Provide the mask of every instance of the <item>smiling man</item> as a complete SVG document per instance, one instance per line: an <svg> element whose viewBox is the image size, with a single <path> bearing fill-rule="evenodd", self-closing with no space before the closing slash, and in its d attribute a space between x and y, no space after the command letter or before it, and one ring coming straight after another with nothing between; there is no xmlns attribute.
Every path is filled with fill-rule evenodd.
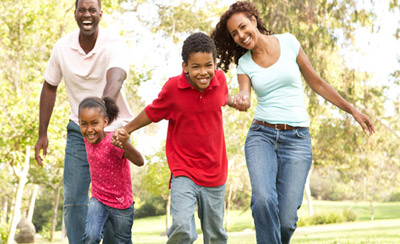
<svg viewBox="0 0 400 244"><path fill-rule="evenodd" d="M113 35L98 26L103 16L100 0L77 0L75 6L75 19L78 25L79 29L67 35L59 40L54 47L44 75L44 81L40 99L39 132L39 137L35 147L35 157L39 165L44 165L40 154L41 150L46 157L48 144L47 130L56 99L57 87L64 80L71 109L70 119L67 129L67 143L65 151L64 174L64 216L69 243L81 243L84 231L88 205L88 190L90 182L89 166L87 160L84 142L80 131L78 117L78 106L81 101L88 96L111 97L115 100L120 110L119 117L104 130L113 131L130 121L133 117L121 88L129 69L126 44L121 37ZM103 243L114 243L105 233Z"/></svg>

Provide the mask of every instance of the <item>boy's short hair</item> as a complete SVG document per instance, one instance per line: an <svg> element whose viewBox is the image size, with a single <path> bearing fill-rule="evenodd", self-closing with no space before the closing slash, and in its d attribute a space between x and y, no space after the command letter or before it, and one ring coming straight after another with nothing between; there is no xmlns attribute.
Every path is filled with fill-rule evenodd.
<svg viewBox="0 0 400 244"><path fill-rule="evenodd" d="M206 53L211 53L213 54L213 58L215 61L216 57L216 53L217 53L215 44L212 38L207 35L201 32L197 32L188 36L184 42L182 48L182 57L183 61L187 64L189 59L190 54L199 52Z"/></svg>

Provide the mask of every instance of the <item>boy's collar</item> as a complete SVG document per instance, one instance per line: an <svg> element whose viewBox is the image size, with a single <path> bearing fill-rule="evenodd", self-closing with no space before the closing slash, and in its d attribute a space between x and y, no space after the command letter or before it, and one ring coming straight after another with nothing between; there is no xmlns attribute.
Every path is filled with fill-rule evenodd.
<svg viewBox="0 0 400 244"><path fill-rule="evenodd" d="M193 87L191 85L186 78L184 71L183 70L180 76L179 75L178 84L178 88L181 89L185 89ZM214 72L214 75L209 85L206 89L209 89L209 87L215 87L220 86L220 84L217 77L216 76L216 72Z"/></svg>

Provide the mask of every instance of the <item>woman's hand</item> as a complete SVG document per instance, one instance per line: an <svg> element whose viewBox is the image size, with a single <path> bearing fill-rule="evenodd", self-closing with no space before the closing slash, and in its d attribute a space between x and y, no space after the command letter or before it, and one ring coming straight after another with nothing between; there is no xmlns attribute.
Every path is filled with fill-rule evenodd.
<svg viewBox="0 0 400 244"><path fill-rule="evenodd" d="M235 108L240 111L246 111L250 108L251 104L250 97L249 93L246 91L240 91L240 92L236 94L233 98L233 103Z"/></svg>
<svg viewBox="0 0 400 244"><path fill-rule="evenodd" d="M374 126L372 122L368 116L362 113L355 109L352 115L357 122L359 123L365 133L366 132L368 131L369 135L371 135L376 132L375 131Z"/></svg>

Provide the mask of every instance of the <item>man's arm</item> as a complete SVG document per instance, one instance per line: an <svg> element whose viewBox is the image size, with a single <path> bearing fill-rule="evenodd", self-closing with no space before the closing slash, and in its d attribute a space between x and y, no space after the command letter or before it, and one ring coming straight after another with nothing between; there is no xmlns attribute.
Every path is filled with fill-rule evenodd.
<svg viewBox="0 0 400 244"><path fill-rule="evenodd" d="M122 69L117 67L114 67L107 70L106 77L106 85L103 92L103 97L107 96L113 98L115 101L118 97L120 92L121 86L122 88L123 83L127 76L126 72Z"/></svg>
<svg viewBox="0 0 400 244"><path fill-rule="evenodd" d="M47 153L48 142L47 131L50 119L55 103L57 90L57 86L53 86L48 83L44 81L42 89L40 98L39 123L39 137L35 146L35 158L37 162L41 166L43 166L42 159L40 156L40 150L43 149L43 156L45 157Z"/></svg>

